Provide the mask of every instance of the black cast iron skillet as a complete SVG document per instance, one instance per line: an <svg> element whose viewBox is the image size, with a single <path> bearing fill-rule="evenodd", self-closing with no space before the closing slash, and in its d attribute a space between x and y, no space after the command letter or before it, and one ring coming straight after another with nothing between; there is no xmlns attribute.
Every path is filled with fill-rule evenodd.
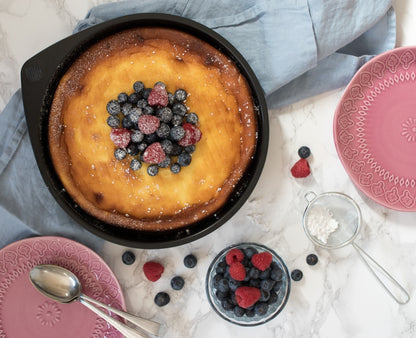
<svg viewBox="0 0 416 338"><path fill-rule="evenodd" d="M255 75L240 53L227 41L209 28L188 19L171 15L157 14L136 14L122 17L102 23L68 37L42 51L27 61L23 66L21 72L22 91L25 113L30 137L37 163L43 178L50 191L62 208L80 224L92 233L109 241L126 246L146 249L172 247L193 241L206 235L219 227L232 217L248 198L258 180L264 165L268 146L269 131L267 109L263 92ZM232 59L246 78L251 88L257 113L258 125L258 138L256 151L249 167L225 205L213 215L183 228L166 231L141 231L122 228L101 221L83 211L71 198L66 192L54 169L50 156L48 142L48 124L49 112L53 96L60 79L75 59L90 46L105 37L122 30L142 26L155 26L173 28L189 33L205 41L218 49Z"/></svg>

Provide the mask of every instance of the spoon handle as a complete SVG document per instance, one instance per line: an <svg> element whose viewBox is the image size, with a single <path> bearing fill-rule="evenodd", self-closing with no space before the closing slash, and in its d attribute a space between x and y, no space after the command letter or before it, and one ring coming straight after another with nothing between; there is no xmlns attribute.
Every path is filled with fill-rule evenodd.
<svg viewBox="0 0 416 338"><path fill-rule="evenodd" d="M80 295L84 300L101 307L104 308L136 325L140 331L146 331L145 332L158 337L160 327L159 323L130 314L118 309L111 307L96 300L84 294Z"/></svg>
<svg viewBox="0 0 416 338"><path fill-rule="evenodd" d="M107 314L100 310L90 303L83 299L85 297L80 297L79 299L81 303L92 311L99 316L104 319L121 333L127 338L148 338L148 336L142 334L126 325Z"/></svg>

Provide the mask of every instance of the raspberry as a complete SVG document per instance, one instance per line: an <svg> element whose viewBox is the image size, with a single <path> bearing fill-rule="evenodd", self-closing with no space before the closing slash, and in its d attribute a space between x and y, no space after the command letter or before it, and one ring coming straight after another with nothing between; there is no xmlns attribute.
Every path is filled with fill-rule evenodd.
<svg viewBox="0 0 416 338"><path fill-rule="evenodd" d="M311 173L308 161L305 159L301 158L301 159L297 161L291 169L291 171L292 175L296 178L302 178L306 177Z"/></svg>
<svg viewBox="0 0 416 338"><path fill-rule="evenodd" d="M194 125L190 123L184 123L182 127L185 131L185 136L181 139L177 143L183 147L193 145L197 143L201 138L202 134L199 128Z"/></svg>
<svg viewBox="0 0 416 338"><path fill-rule="evenodd" d="M237 261L232 263L229 268L229 273L232 278L237 281L242 281L245 279L246 275L246 273L244 265L240 262Z"/></svg>
<svg viewBox="0 0 416 338"><path fill-rule="evenodd" d="M143 115L139 117L138 123L139 129L142 133L147 135L156 132L160 125L160 121L156 116L148 115Z"/></svg>
<svg viewBox="0 0 416 338"><path fill-rule="evenodd" d="M123 128L113 128L110 133L110 137L113 143L119 148L125 148L129 144L131 136L131 131L127 129Z"/></svg>
<svg viewBox="0 0 416 338"><path fill-rule="evenodd" d="M236 289L235 294L235 299L238 305L243 308L248 308L253 305L260 299L261 293L259 289L254 287L245 286L241 286Z"/></svg>
<svg viewBox="0 0 416 338"><path fill-rule="evenodd" d="M263 252L253 255L252 259L251 259L253 266L262 271L264 271L268 268L269 268L271 263L273 259L272 255L268 252Z"/></svg>
<svg viewBox="0 0 416 338"><path fill-rule="evenodd" d="M146 163L153 164L157 164L161 162L165 159L165 153L162 148L161 144L159 142L155 142L146 148L146 149L143 154L143 159Z"/></svg>
<svg viewBox="0 0 416 338"><path fill-rule="evenodd" d="M159 84L155 84L149 95L148 100L149 105L154 106L167 106L168 102L168 94L164 85Z"/></svg>
<svg viewBox="0 0 416 338"><path fill-rule="evenodd" d="M164 267L159 263L151 261L150 262L146 262L143 266L143 271L145 275L148 280L154 282L158 280L161 276L164 271Z"/></svg>
<svg viewBox="0 0 416 338"><path fill-rule="evenodd" d="M240 262L243 260L244 256L243 252L241 250L234 248L229 251L226 256L226 262L229 266L230 265L235 262Z"/></svg>

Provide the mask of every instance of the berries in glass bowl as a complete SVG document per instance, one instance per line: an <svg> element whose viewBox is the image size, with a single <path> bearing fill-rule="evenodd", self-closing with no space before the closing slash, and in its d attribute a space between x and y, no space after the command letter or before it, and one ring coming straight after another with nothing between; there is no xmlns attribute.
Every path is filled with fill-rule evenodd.
<svg viewBox="0 0 416 338"><path fill-rule="evenodd" d="M209 267L206 278L206 291L209 302L216 313L229 322L243 326L253 326L265 323L278 315L287 303L290 292L291 282L289 272L282 258L269 248L260 244L250 243L240 243L226 248L217 255Z"/></svg>

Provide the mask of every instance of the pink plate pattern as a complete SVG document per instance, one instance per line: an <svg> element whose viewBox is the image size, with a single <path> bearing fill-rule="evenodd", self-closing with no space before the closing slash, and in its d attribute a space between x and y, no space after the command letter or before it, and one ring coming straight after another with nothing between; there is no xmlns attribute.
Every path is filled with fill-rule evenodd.
<svg viewBox="0 0 416 338"><path fill-rule="evenodd" d="M120 333L110 326L106 322L86 308L79 302L64 304L58 303L44 296L33 287L29 279L29 271L37 264L54 264L67 268L76 274L82 284L82 288L84 293L108 305L125 310L125 305L123 295L118 281L106 263L94 252L88 248L74 241L60 237L35 237L22 240L11 244L0 250L0 338L7 337L40 337L44 338L85 337L97 338L102 337L114 338L123 337Z"/></svg>
<svg viewBox="0 0 416 338"><path fill-rule="evenodd" d="M334 119L334 139L337 151L342 163L348 174L359 189L369 197L378 203L389 208L402 211L416 211L416 47L401 47L381 54L368 62L359 70L347 87L337 107Z"/></svg>

